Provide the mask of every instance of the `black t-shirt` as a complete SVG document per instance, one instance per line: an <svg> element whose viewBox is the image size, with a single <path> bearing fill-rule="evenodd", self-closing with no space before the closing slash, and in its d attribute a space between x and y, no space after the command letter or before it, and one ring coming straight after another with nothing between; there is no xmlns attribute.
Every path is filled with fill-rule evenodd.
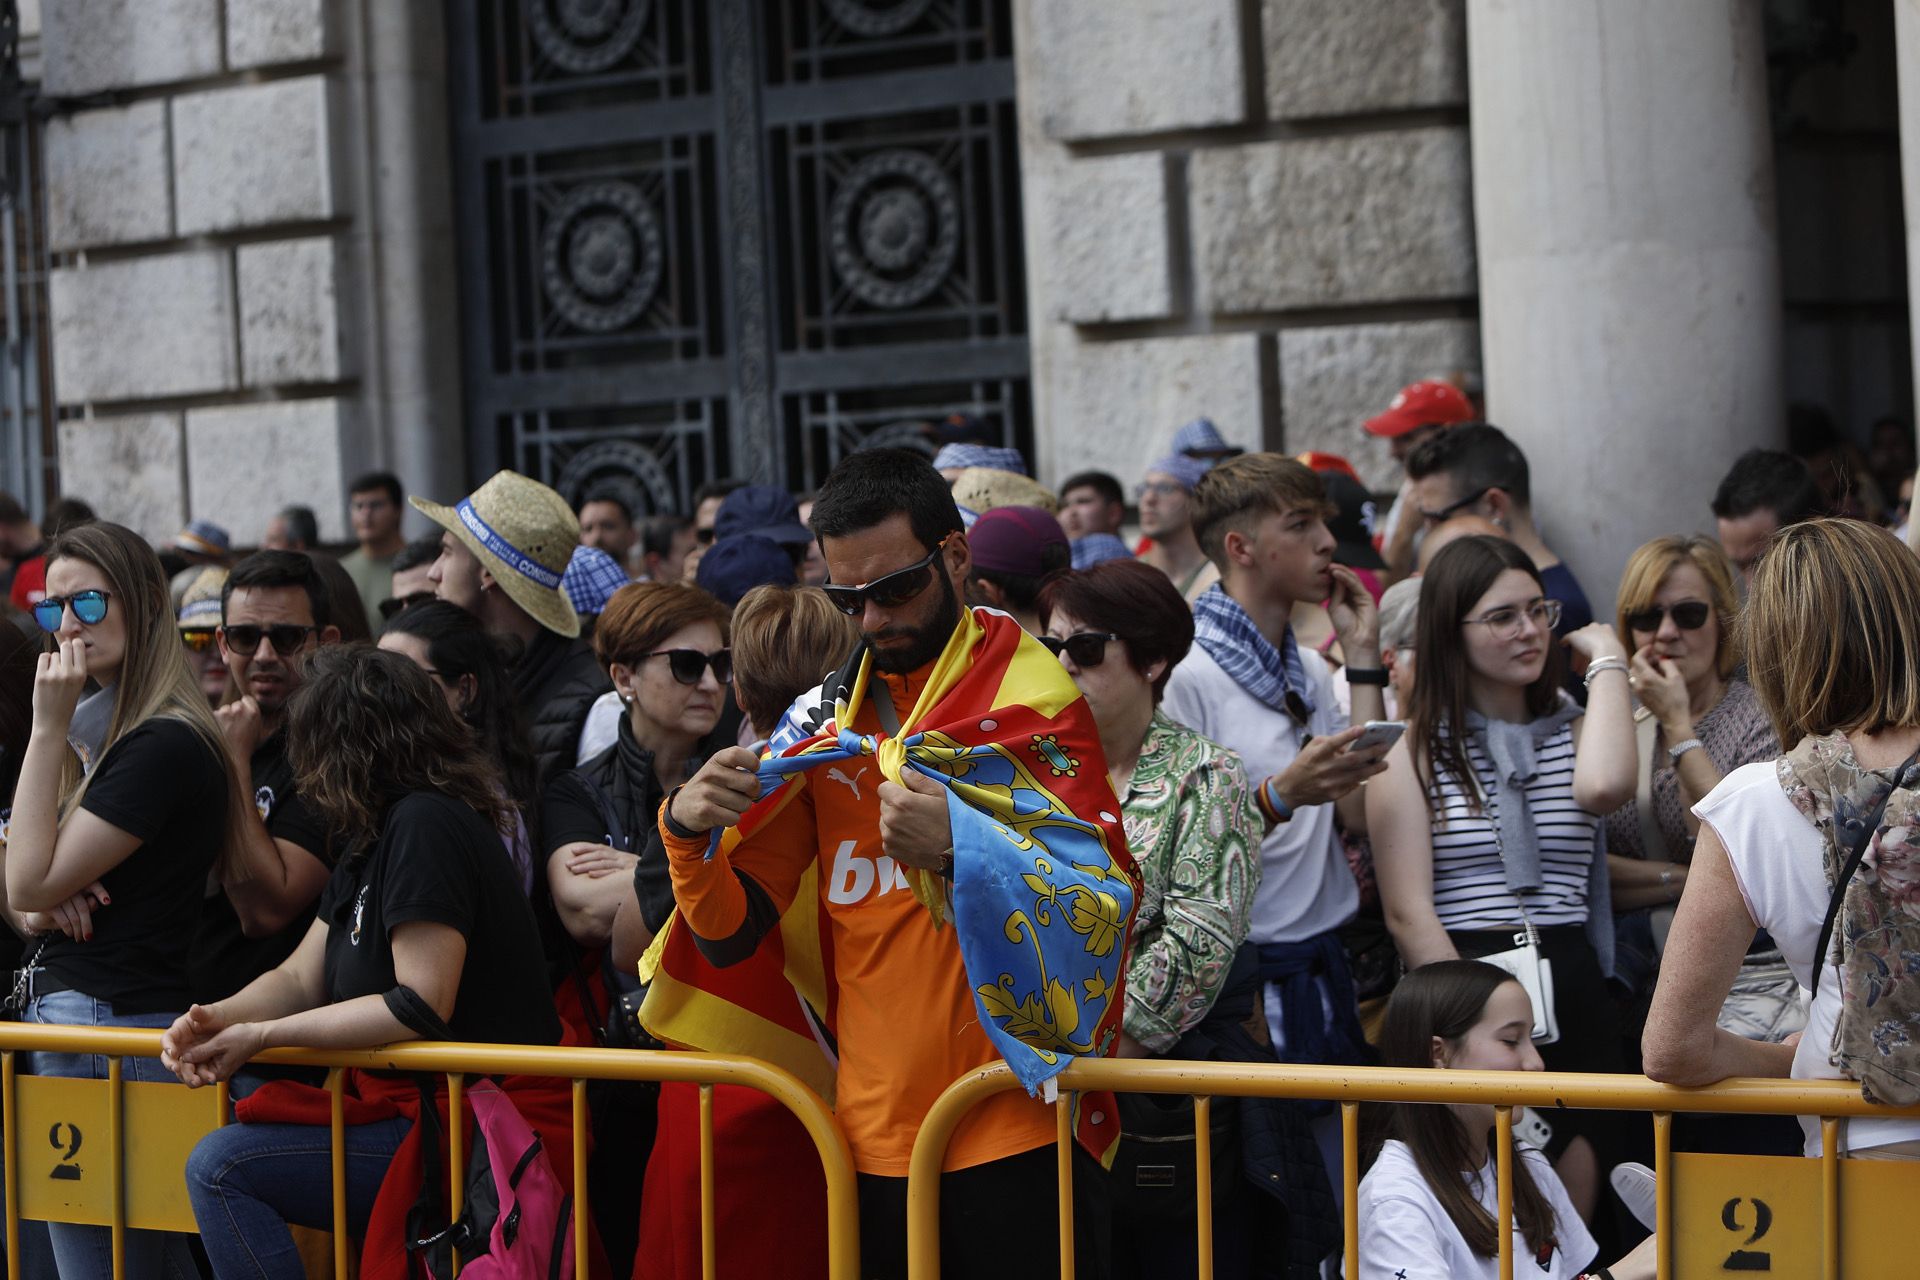
<svg viewBox="0 0 1920 1280"><path fill-rule="evenodd" d="M104 754L83 795L80 807L142 841L132 854L100 878L112 901L93 915L93 937L79 943L58 932L50 935L40 963L71 988L109 1002L118 1014L180 1012L189 1007L188 954L196 929L207 879L224 840L227 814L227 772L216 748L183 720L158 715L133 728Z"/></svg>
<svg viewBox="0 0 1920 1280"><path fill-rule="evenodd" d="M329 926L325 959L325 983L331 1002L386 993L396 985L390 934L400 924L423 921L448 925L467 939L467 953L449 1025L459 1041L556 1045L561 1035L533 913L496 831L479 814L458 801L433 792L414 792L388 811L381 837L367 854L342 860L321 897L318 914Z"/></svg>
<svg viewBox="0 0 1920 1280"><path fill-rule="evenodd" d="M317 898L278 934L262 938L248 938L227 893L217 888L205 900L189 963L189 981L193 1001L203 1004L225 999L286 960L305 936L316 913ZM303 848L331 869L334 859L327 831L296 790L292 767L287 758L285 734L281 731L260 745L249 760L254 802L271 836Z"/></svg>

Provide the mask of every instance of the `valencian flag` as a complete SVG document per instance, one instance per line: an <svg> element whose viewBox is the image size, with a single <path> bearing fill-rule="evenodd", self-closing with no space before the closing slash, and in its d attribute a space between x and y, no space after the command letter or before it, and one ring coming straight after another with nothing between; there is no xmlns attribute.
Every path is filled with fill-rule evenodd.
<svg viewBox="0 0 1920 1280"><path fill-rule="evenodd" d="M761 761L762 799L732 828L715 834L714 849L730 849L776 815L807 782L807 771L866 755L896 784L910 768L947 787L954 848L952 885L934 872L908 872L915 894L937 920L953 924L981 1026L1030 1093L1079 1055L1107 1053L1119 1028L1123 978L1137 883L1090 709L1056 659L1003 614L967 609L897 735L863 735L851 730L872 678L871 655L863 648L846 670L825 686L832 708L797 703ZM832 963L821 947L817 895L798 896L781 925L786 975L815 1015L827 1014L830 988L807 965ZM656 981L708 984L685 961L693 950L688 930L656 944ZM676 1036L644 1014L655 1033L682 1043L720 1047L682 1022ZM759 1025L803 1026L777 1001L760 1005Z"/></svg>

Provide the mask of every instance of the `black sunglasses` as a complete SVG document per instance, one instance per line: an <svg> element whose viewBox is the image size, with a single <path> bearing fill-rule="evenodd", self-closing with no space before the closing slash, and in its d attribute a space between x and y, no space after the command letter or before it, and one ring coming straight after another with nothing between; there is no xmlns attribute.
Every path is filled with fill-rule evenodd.
<svg viewBox="0 0 1920 1280"><path fill-rule="evenodd" d="M866 601L870 601L882 608L894 608L906 603L924 591L932 579L932 563L941 553L952 534L944 538L920 561L861 586L844 586L827 583L822 588L836 608L848 616L857 617L863 613Z"/></svg>
<svg viewBox="0 0 1920 1280"><path fill-rule="evenodd" d="M282 657L298 652L320 628L312 625L282 624L263 626L247 624L234 624L222 628L228 649L243 656L251 657L256 653L263 638L270 640L276 653Z"/></svg>
<svg viewBox="0 0 1920 1280"><path fill-rule="evenodd" d="M379 601L378 610L383 621L389 620L408 607L435 599L434 593L430 591L412 592L402 597L390 597Z"/></svg>
<svg viewBox="0 0 1920 1280"><path fill-rule="evenodd" d="M710 545L715 541L716 531L715 527L697 528L695 534L697 543L703 546Z"/></svg>
<svg viewBox="0 0 1920 1280"><path fill-rule="evenodd" d="M59 630L66 609L70 606L76 618L82 625L91 626L100 623L107 614L110 592L102 589L86 589L65 597L46 595L32 605L32 611L36 621L43 631L53 633Z"/></svg>
<svg viewBox="0 0 1920 1280"><path fill-rule="evenodd" d="M1652 605L1626 615L1626 621L1632 630L1646 632L1657 631L1665 617L1670 612L1676 626L1683 631L1699 630L1708 620L1711 610L1710 604L1697 601L1685 601L1672 606Z"/></svg>
<svg viewBox="0 0 1920 1280"><path fill-rule="evenodd" d="M694 649L672 649L643 654L643 660L658 657L666 657L669 661L670 672L674 679L682 685L697 686L705 671L711 666L717 683L730 684L732 672L732 661L730 649L723 649L710 654Z"/></svg>
<svg viewBox="0 0 1920 1280"><path fill-rule="evenodd" d="M1084 631L1063 638L1048 636L1040 636L1038 641L1057 657L1064 651L1077 668L1088 669L1100 666L1104 660L1107 644L1117 638L1115 633Z"/></svg>
<svg viewBox="0 0 1920 1280"><path fill-rule="evenodd" d="M1420 513L1424 520L1432 523L1443 522L1452 515L1480 501L1492 489L1484 488L1437 511L1431 511L1421 508Z"/></svg>

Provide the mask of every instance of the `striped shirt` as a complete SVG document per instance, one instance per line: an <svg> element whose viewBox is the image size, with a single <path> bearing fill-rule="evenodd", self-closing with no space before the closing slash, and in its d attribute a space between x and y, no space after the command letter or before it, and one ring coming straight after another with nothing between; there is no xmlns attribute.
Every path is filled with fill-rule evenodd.
<svg viewBox="0 0 1920 1280"><path fill-rule="evenodd" d="M1429 795L1435 820L1432 833L1433 897L1439 919L1447 930L1515 928L1521 924L1519 899L1508 889L1490 806L1476 812L1455 777L1441 771ZM1526 912L1534 926L1582 924L1588 919L1587 888L1599 817L1581 808L1573 798L1574 750L1571 721L1540 746L1537 757L1538 773L1525 788L1540 854L1542 889L1527 895ZM1489 806L1496 787L1495 769L1479 743L1469 742L1468 756Z"/></svg>

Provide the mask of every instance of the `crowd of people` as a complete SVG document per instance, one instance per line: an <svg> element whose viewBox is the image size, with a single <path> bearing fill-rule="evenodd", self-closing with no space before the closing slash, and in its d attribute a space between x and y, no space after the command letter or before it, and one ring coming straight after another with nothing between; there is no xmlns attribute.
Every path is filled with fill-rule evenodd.
<svg viewBox="0 0 1920 1280"><path fill-rule="evenodd" d="M1908 832L1920 828L1920 565L1905 539L1914 449L1896 422L1855 451L1815 415L1795 415L1795 451L1745 454L1701 507L1633 552L1605 620L1539 530L1529 459L1455 384L1417 382L1357 429L1385 439L1405 478L1385 517L1347 459L1239 450L1203 418L1179 429L1133 489L1095 469L1045 489L1020 455L972 418L927 425L924 445L850 453L813 495L716 480L681 513L641 513L616 489L579 503L510 470L450 504L410 498L440 532L409 542L400 479L372 473L350 487L351 551L329 555L311 509L280 511L243 556L226 528L198 519L161 547L67 499L38 522L0 496L0 547L13 626L0 626L0 753L11 1016L35 1023L163 1028L161 1057L128 1062L128 1080L229 1085L237 1119L201 1141L185 1170L199 1236L127 1231L126 1274L298 1277L331 1216L328 1097L315 1072L253 1061L270 1047L363 1048L411 1039L743 1052L787 1066L831 1102L858 1169L863 1276L905 1275L906 1172L922 1116L952 1080L1004 1057L1030 1088L995 1095L961 1123L946 1154L939 1215L947 1275L1049 1276L1059 1254L1050 1076L1074 1056L1647 1074L1687 1084L1740 1075L1849 1076L1887 1102L1920 1099L1914 928ZM1496 1274L1491 1107L1371 1107L1359 1213L1364 1277ZM1341 1242L1340 1116L1320 1104L1222 1098L1211 1107L1216 1275L1326 1275ZM1083 1276L1193 1275L1194 1108L1185 1098L1085 1095L1074 1110L1073 1245ZM700 1273L701 1097L695 1086L599 1083L589 1091L592 1273L640 1279ZM1557 1109L1516 1122L1514 1246L1549 1276L1652 1276L1645 1139L1601 1113ZM825 1275L825 1188L799 1122L752 1091L713 1093L720 1275ZM444 1081L354 1070L346 1087L345 1206L366 1275L408 1273L431 1208L449 1101ZM22 1223L23 1275L75 1279L109 1270L108 1228ZM498 1082L570 1187L574 1136L565 1081L510 1076ZM1822 1135L1697 1119L1680 1131L1699 1150L1818 1152ZM1920 1159L1920 1125L1892 1118L1849 1125L1851 1155ZM34 1052L32 1074L104 1079L102 1057Z"/></svg>

